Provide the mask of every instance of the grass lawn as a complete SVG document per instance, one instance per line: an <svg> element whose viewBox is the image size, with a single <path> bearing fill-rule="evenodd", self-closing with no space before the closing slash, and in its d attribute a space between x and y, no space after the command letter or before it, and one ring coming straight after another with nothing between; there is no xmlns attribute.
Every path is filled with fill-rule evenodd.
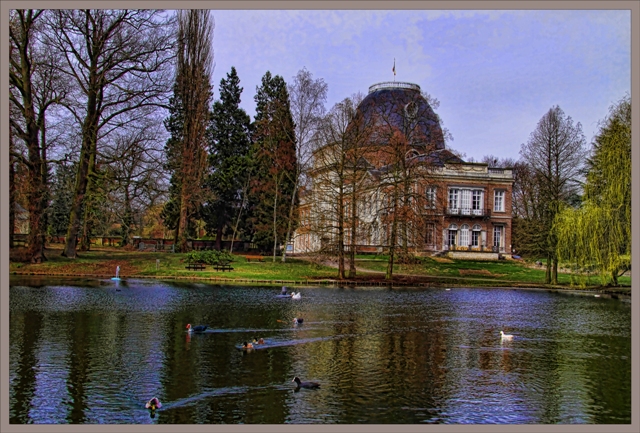
<svg viewBox="0 0 640 433"><path fill-rule="evenodd" d="M247 261L243 255L236 255L232 266L234 270L230 272L215 271L209 264L204 271L186 270L185 254L176 253L125 251L121 249L97 247L91 251L79 253L77 259L69 259L61 256L61 246L54 246L46 250L47 261L41 264L22 263L14 260L10 261L10 272L19 274L87 276L114 277L116 266L120 266L120 277L193 278L238 280L244 282L305 282L337 279L337 270L332 266L320 265L301 258L288 257L284 264L278 256L274 264L272 257L265 257L263 262ZM423 258L421 264L395 264L394 269L394 281L423 280L433 284L480 286L511 286L521 284L544 285L545 268L528 265L525 261L508 260L500 261L474 261L439 258ZM387 256L370 256L357 256L358 280L363 281L367 279L384 280L387 264ZM571 275L567 273L558 273L559 285L569 287L571 283ZM586 286L598 286L602 283L598 277L591 277ZM619 281L622 286L631 286L631 277L621 277Z"/></svg>
<svg viewBox="0 0 640 433"><path fill-rule="evenodd" d="M284 264L279 256L274 264L271 257L265 257L263 262L247 261L244 256L237 255L231 265L234 270L230 272L216 271L210 264L202 271L186 270L185 254L156 252L121 251L97 247L91 251L78 253L78 258L70 259L61 256L61 248L47 249L46 255L48 260L41 264L10 262L10 273L19 273L115 276L116 267L120 266L120 277L177 277L222 278L249 280L289 280L302 281L312 279L335 278L337 272L333 268L319 265L289 257Z"/></svg>
<svg viewBox="0 0 640 433"><path fill-rule="evenodd" d="M494 261L479 261L430 258L422 258L422 264L394 264L394 274L404 274L411 275L470 279L479 280L490 280L496 283L505 282L515 282L544 284L545 274L545 267L531 267L527 262L514 260ZM359 256L356 260L356 266L361 269L382 272L386 272L388 256ZM557 282L561 285L571 285L572 275L567 273L559 272ZM586 286L597 286L601 284L599 276L590 276L587 281ZM619 284L626 286L631 286L631 277L624 276L619 278ZM575 277L573 282L577 284Z"/></svg>

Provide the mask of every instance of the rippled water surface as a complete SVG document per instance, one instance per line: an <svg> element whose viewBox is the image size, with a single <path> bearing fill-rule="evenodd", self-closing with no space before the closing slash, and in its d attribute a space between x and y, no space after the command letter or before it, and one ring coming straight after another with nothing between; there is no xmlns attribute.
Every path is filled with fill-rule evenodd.
<svg viewBox="0 0 640 433"><path fill-rule="evenodd" d="M302 300L278 299L279 287L220 286L195 283L183 284L140 280L40 283L12 278L10 296L10 423L347 423L408 424L429 423L631 423L631 305L629 301L553 292L498 289L375 289L301 288ZM237 348L245 341L263 337L266 346L247 352ZM292 377L321 383L320 390L296 389ZM187 335L186 324L208 324L210 328L205 334ZM164 406L153 414L143 407L146 401L156 395ZM515 335L513 340L501 342L499 330ZM304 317L303 325L292 326L293 317Z"/></svg>

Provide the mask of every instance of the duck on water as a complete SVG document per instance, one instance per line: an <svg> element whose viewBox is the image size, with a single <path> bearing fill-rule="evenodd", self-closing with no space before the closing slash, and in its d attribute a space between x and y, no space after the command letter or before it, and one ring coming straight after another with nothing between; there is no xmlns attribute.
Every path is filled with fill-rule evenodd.
<svg viewBox="0 0 640 433"><path fill-rule="evenodd" d="M320 388L320 384L316 382L306 381L307 382L302 382L299 377L298 378L297 376L293 378L292 382L295 382L298 388L315 389Z"/></svg>
<svg viewBox="0 0 640 433"><path fill-rule="evenodd" d="M195 332L196 333L202 333L210 326L206 325L198 325L194 327L193 328L191 324L187 324L186 327L189 333Z"/></svg>

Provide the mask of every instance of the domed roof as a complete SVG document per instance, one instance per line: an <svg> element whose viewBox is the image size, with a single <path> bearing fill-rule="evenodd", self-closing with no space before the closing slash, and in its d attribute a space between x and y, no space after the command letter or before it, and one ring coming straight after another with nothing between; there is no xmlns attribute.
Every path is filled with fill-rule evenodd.
<svg viewBox="0 0 640 433"><path fill-rule="evenodd" d="M363 115L364 123L368 125L374 124L388 132L397 131L404 135L412 146L429 148L431 150L445 149L443 133L437 116L427 101L422 95L419 86L411 83L397 82L384 82L370 86L368 95L364 98L358 107L358 111ZM388 134L385 134L378 135L378 138Z"/></svg>

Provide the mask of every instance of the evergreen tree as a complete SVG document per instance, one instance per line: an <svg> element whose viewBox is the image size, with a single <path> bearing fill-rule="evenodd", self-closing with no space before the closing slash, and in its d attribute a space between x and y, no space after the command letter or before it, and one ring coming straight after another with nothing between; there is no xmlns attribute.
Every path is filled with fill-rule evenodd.
<svg viewBox="0 0 640 433"><path fill-rule="evenodd" d="M247 180L250 160L250 129L251 123L250 118L240 106L242 89L239 85L240 81L234 66L226 78L220 81L220 100L214 103L211 118L211 124L208 132L209 148L209 161L211 173L205 183L212 193L213 200L209 201L204 207L203 212L208 232L216 232L216 248L220 250L223 231L232 228L232 222L235 215L240 212L243 200L242 193L243 186Z"/></svg>
<svg viewBox="0 0 640 433"><path fill-rule="evenodd" d="M272 76L268 70L263 77L261 87L257 88L255 99L257 105L254 126L253 144L254 164L250 193L251 215L250 221L254 242L261 248L266 250L271 244L273 248L273 260L275 260L279 244L285 247L289 239L285 239L289 219L289 208L292 197L296 193L294 175L297 171L295 128L291 113L288 91L284 79L278 75ZM291 233L295 231L297 218L297 210L291 213L292 225ZM295 196L294 203L298 204Z"/></svg>
<svg viewBox="0 0 640 433"><path fill-rule="evenodd" d="M68 226L70 209L71 209L73 197L73 188L75 181L75 174L77 170L77 162L67 162L63 161L58 166L55 173L55 179L52 185L51 196L51 205L47 210L48 230L48 234L54 236L65 236Z"/></svg>

